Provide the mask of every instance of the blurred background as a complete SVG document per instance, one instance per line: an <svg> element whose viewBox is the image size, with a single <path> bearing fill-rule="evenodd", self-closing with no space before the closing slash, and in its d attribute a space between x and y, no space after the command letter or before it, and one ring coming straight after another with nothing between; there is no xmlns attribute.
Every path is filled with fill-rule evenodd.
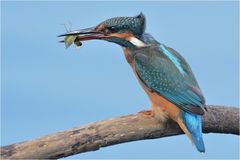
<svg viewBox="0 0 240 160"><path fill-rule="evenodd" d="M96 121L129 114L148 109L150 104L146 95L138 83L119 46L115 44L98 40L85 42L81 48L77 49L73 46L66 50L63 44L58 43L60 39L55 36L66 32L63 23L73 30L94 26L106 19L117 16L134 16L142 12L146 15L147 23L146 32L150 33L160 42L175 49L183 55L190 65L206 98L207 104L217 104L231 106L239 106L239 84L239 38L239 31L238 2L167 2L159 1L149 2L145 1L137 2L113 2L109 1L101 2L27 2L1 2L1 141L1 145L6 145L39 137L48 134ZM226 159L239 158L239 136L227 134L204 134L206 153L200 154L185 135L120 144L98 150L69 157L70 158L95 158L99 159L116 158L132 158L141 159L145 158L182 159Z"/></svg>

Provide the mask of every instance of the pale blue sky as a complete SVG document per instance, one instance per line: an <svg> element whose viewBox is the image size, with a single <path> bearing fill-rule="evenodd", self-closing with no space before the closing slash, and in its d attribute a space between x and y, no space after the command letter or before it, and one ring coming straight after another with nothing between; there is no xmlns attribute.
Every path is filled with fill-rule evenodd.
<svg viewBox="0 0 240 160"><path fill-rule="evenodd" d="M157 40L179 51L189 63L196 76L208 104L219 104L233 106L238 106L238 80L239 75L238 64L239 57L238 45L239 41L238 36L238 2L1 2L2 21L1 26L1 64L2 70L1 107L2 111L1 116L1 143L5 145L31 139L48 134L96 121L128 114L135 113L141 110L148 109L149 103L148 99L138 83L123 55L121 48L115 44L102 41L95 41L83 42L83 46L79 50L72 47L66 50L62 44L56 42L60 39L55 36L65 32L64 27L60 24L72 22L72 29L91 27L108 18L116 16L133 16L143 12L147 19L147 32L151 33ZM204 134L206 153L200 154L185 135L165 138L127 143L104 148L94 152L90 152L70 157L71 158L182 158L217 158L239 158L239 136L219 134Z"/></svg>

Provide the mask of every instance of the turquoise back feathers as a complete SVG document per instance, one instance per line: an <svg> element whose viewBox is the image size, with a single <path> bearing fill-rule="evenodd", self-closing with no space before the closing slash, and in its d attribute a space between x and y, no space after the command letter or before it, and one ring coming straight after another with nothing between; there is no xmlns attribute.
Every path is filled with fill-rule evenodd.
<svg viewBox="0 0 240 160"><path fill-rule="evenodd" d="M168 48L161 44L158 44L144 50L144 49L140 51L136 51L135 60L135 65L137 73L142 81L151 89L159 94L183 110L187 112L201 115L204 114L204 105L205 101L200 89L194 76L189 66L186 62L177 52L173 53L173 50Z"/></svg>

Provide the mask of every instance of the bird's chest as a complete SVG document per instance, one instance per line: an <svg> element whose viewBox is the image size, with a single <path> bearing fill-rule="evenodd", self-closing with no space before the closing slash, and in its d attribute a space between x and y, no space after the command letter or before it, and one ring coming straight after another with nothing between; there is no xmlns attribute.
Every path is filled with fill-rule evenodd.
<svg viewBox="0 0 240 160"><path fill-rule="evenodd" d="M135 66L134 58L128 49L124 48L123 47L124 54L127 61L130 65L133 71L139 82L145 91L145 92L149 93L147 92L151 92L150 91L146 86L139 78L136 71Z"/></svg>
<svg viewBox="0 0 240 160"><path fill-rule="evenodd" d="M133 54L129 52L131 51L127 50L129 49L123 48L124 54L127 61L130 65L133 71L139 82L145 91L148 95L152 94L151 88L150 90L142 81L139 77L136 71L134 57L132 56Z"/></svg>

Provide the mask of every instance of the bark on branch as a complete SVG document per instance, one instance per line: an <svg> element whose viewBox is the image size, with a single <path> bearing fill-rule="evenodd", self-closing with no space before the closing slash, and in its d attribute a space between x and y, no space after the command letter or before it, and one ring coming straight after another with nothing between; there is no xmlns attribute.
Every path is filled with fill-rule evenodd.
<svg viewBox="0 0 240 160"><path fill-rule="evenodd" d="M87 125L56 133L33 140L23 142L1 147L1 157L9 159L40 159L59 158L90 151L94 151L104 147L121 143L139 140L157 138L182 134L182 132L176 123L170 120L164 123L161 123L154 118L138 112L137 114L129 115L97 122L93 123ZM225 133L239 135L239 108L218 106L208 106L208 111L203 118L203 133Z"/></svg>

